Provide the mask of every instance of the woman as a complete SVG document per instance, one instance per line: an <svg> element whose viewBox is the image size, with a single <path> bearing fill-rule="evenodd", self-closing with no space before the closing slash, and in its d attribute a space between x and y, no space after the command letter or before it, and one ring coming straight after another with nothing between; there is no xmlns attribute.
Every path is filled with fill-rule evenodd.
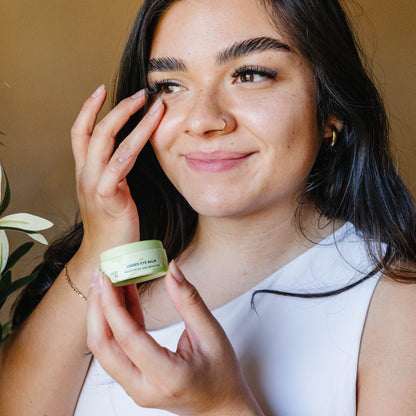
<svg viewBox="0 0 416 416"><path fill-rule="evenodd" d="M335 1L293 1L219 0L145 1L128 42L119 73L116 107L95 126L95 119L107 96L102 86L87 100L71 131L82 224L48 252L37 281L26 290L15 313L16 332L5 347L0 389L2 414L122 415L345 415L410 415L416 413L415 369L415 287L394 282L415 280L415 211L411 199L394 168L388 149L386 118L379 95L364 70L342 9ZM116 290L97 270L100 252L117 245L152 238L162 239L172 262L167 276L140 288L140 303L135 285ZM74 292L89 295L85 304ZM146 88L157 98L147 99ZM119 145L113 154L115 135Z"/></svg>

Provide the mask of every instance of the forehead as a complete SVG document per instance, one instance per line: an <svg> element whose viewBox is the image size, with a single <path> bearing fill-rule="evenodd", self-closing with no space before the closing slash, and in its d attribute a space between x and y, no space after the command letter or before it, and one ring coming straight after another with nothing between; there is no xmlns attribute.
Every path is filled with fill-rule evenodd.
<svg viewBox="0 0 416 416"><path fill-rule="evenodd" d="M195 57L199 55L204 56L222 49L232 43L256 37L271 37L282 40L281 36L263 6L256 0L180 0L172 4L160 19L154 34L150 57L161 56L180 55L185 59L189 56Z"/></svg>

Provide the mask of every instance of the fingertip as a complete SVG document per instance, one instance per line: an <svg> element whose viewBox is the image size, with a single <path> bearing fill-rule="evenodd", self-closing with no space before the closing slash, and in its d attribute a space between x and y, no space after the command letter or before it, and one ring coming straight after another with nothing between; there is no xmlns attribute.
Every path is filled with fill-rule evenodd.
<svg viewBox="0 0 416 416"><path fill-rule="evenodd" d="M102 276L100 271L97 266L96 268L95 266L91 279L90 286L88 292L88 300L95 298L95 294L97 294L101 293L102 289Z"/></svg>
<svg viewBox="0 0 416 416"><path fill-rule="evenodd" d="M185 282L185 278L182 272L177 265L175 261L176 260L171 260L171 262L169 264L169 270L170 274L173 278L176 283L176 284L181 285Z"/></svg>
<svg viewBox="0 0 416 416"><path fill-rule="evenodd" d="M101 84L91 95L92 98L98 98L105 90L105 85L103 84Z"/></svg>

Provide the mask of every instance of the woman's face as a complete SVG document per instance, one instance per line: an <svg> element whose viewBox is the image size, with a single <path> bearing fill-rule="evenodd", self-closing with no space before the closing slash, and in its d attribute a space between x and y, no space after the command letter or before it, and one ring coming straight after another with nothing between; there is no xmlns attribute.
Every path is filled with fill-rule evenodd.
<svg viewBox="0 0 416 416"><path fill-rule="evenodd" d="M152 44L148 77L149 84L161 89L160 95L166 106L166 112L151 141L161 166L174 185L199 214L211 216L227 216L246 215L280 207L294 207L296 198L304 188L306 179L313 165L322 140L317 121L316 89L312 73L297 54L292 51L256 0L183 0L174 3L160 20Z"/></svg>

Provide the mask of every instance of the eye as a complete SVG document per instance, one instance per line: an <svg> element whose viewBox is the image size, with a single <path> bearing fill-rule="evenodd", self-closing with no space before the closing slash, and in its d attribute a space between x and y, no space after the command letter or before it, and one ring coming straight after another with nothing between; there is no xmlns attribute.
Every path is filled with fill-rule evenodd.
<svg viewBox="0 0 416 416"><path fill-rule="evenodd" d="M174 81L169 80L166 80L158 82L156 81L152 83L150 89L148 90L150 95L156 95L160 93L164 94L165 95L170 95L181 91L183 88L181 85Z"/></svg>
<svg viewBox="0 0 416 416"><path fill-rule="evenodd" d="M232 74L232 78L234 78L236 83L255 83L263 81L266 79L271 79L269 80L275 79L278 75L276 71L266 68L254 66L246 66L238 69Z"/></svg>

